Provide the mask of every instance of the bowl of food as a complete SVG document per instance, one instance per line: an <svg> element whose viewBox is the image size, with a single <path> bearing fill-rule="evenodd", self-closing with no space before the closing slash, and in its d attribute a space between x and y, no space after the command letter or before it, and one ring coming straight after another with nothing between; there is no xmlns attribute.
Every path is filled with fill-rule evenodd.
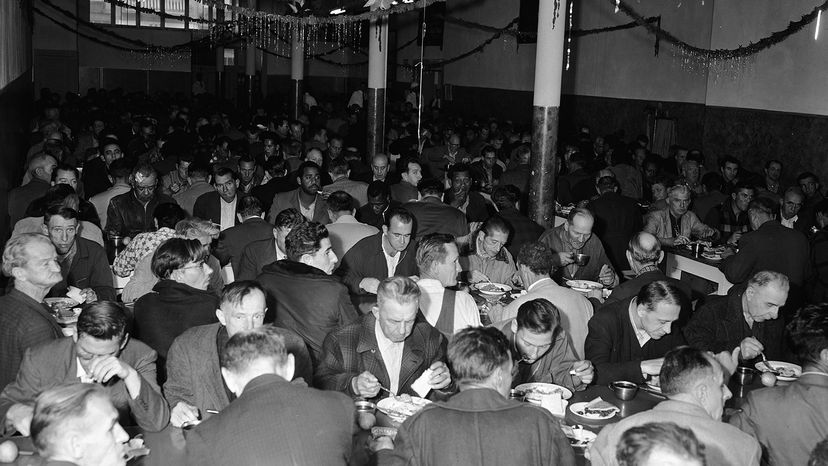
<svg viewBox="0 0 828 466"><path fill-rule="evenodd" d="M505 284L486 282L482 282L475 285L475 289L485 296L494 297L499 297L512 290L511 286Z"/></svg>
<svg viewBox="0 0 828 466"><path fill-rule="evenodd" d="M613 391L615 395L619 400L626 401L633 399L638 391L638 387L635 383L627 381L615 381L610 384L610 387Z"/></svg>
<svg viewBox="0 0 828 466"><path fill-rule="evenodd" d="M599 290L604 288L603 284L594 281L584 280L567 280L566 285L572 289L584 293L588 293L594 290Z"/></svg>

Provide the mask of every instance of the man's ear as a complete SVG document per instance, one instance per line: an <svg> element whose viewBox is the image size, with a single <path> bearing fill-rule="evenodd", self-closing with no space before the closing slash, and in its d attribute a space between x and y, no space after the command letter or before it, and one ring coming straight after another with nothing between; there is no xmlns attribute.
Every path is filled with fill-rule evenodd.
<svg viewBox="0 0 828 466"><path fill-rule="evenodd" d="M663 250L661 251L660 251L658 260L657 260L656 264L659 264L664 260L665 254Z"/></svg>
<svg viewBox="0 0 828 466"><path fill-rule="evenodd" d="M221 373L227 387L233 394L239 395L239 390L238 390L236 378L234 376L230 371L223 367L220 367Z"/></svg>
<svg viewBox="0 0 828 466"><path fill-rule="evenodd" d="M300 258L299 262L300 262L307 265L313 265L311 264L312 260L312 256L309 254L303 254Z"/></svg>
<svg viewBox="0 0 828 466"><path fill-rule="evenodd" d="M49 236L48 230L48 226L44 223L42 224L41 225L41 230L44 235Z"/></svg>
<svg viewBox="0 0 828 466"><path fill-rule="evenodd" d="M519 330L518 329L517 319L512 319L512 321L510 325L510 328L513 334L517 334L515 333Z"/></svg>
<svg viewBox="0 0 828 466"><path fill-rule="evenodd" d="M277 368L277 374L283 378L288 381L292 380L295 374L295 358L293 354L288 354L287 359L285 363L281 368Z"/></svg>
<svg viewBox="0 0 828 466"><path fill-rule="evenodd" d="M221 325L226 327L226 318L223 311L219 308L220 309L216 309L215 314L217 318Z"/></svg>
<svg viewBox="0 0 828 466"><path fill-rule="evenodd" d="M125 333L121 344L119 350L123 350L129 341L130 337L130 335L129 333ZM77 334L77 332L73 332L76 334Z"/></svg>

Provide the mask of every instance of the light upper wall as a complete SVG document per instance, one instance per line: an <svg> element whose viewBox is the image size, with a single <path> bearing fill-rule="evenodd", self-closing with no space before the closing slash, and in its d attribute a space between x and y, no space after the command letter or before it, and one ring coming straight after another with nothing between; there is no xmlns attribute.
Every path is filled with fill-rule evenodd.
<svg viewBox="0 0 828 466"><path fill-rule="evenodd" d="M0 6L0 90L20 76L31 67L31 32L26 14L18 1L1 1Z"/></svg>

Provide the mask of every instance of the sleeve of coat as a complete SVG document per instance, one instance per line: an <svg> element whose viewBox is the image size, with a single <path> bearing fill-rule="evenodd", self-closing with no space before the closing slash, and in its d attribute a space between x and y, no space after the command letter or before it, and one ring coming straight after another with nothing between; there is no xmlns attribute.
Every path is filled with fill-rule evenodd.
<svg viewBox="0 0 828 466"><path fill-rule="evenodd" d="M360 252L353 246L343 257L341 263L336 272L336 273L342 277L343 281L348 288L351 294L359 294L363 293L359 285L364 276L357 266L361 258L355 256Z"/></svg>
<svg viewBox="0 0 828 466"><path fill-rule="evenodd" d="M120 236L124 227L124 223L121 212L115 206L111 200L107 209L107 219L106 232L109 237L116 236Z"/></svg>
<svg viewBox="0 0 828 466"><path fill-rule="evenodd" d="M6 414L11 407L15 404L20 404L33 405L35 399L39 393L47 388L43 375L39 372L43 365L34 360L31 350L26 350L17 375L15 381L7 385L0 394L0 419L5 420ZM5 423L0 423L1 428Z"/></svg>
<svg viewBox="0 0 828 466"><path fill-rule="evenodd" d="M758 254L767 254L767 251L757 251L755 246L749 237L743 237L740 243L740 249L738 253L728 257L722 262L720 268L726 279L732 283L742 283L748 280L754 267L755 260Z"/></svg>
<svg viewBox="0 0 828 466"><path fill-rule="evenodd" d="M168 407L172 408L182 401L191 405L201 408L197 403L193 387L194 380L190 379L191 367L191 362L187 356L187 352L183 347L180 338L176 338L173 342L168 352L166 361L167 379L164 384L163 391L168 403Z"/></svg>
<svg viewBox="0 0 828 466"><path fill-rule="evenodd" d="M233 271L237 274L235 279L239 281L244 280L255 280L259 274L256 268L255 262L253 258L255 254L252 247L245 247L239 264L239 271Z"/></svg>
<svg viewBox="0 0 828 466"><path fill-rule="evenodd" d="M112 273L107 258L103 249L94 249L93 257L91 259L91 270L89 280L89 285L95 292L99 300L107 300L116 301L116 295L113 284Z"/></svg>
<svg viewBox="0 0 828 466"><path fill-rule="evenodd" d="M339 312L338 321L339 327L346 325L356 320L359 316L359 314L350 298L347 287L343 286L340 290L338 301L339 301Z"/></svg>
<svg viewBox="0 0 828 466"><path fill-rule="evenodd" d="M644 379L640 367L640 361L612 362L613 344L613 337L606 323L594 316L588 323L588 332L585 342L585 353L586 359L591 360L595 368L595 384L609 383L614 380L627 380L637 383L643 383Z"/></svg>
<svg viewBox="0 0 828 466"><path fill-rule="evenodd" d="M217 258L221 266L223 267L230 263L231 257L231 253L230 249L227 244L227 240L226 236L223 231L219 236L215 249L212 250L212 254Z"/></svg>
<svg viewBox="0 0 828 466"><path fill-rule="evenodd" d="M163 397L157 384L157 371L156 366L157 354L154 350L150 350L136 362L134 368L138 373L141 379L141 387L138 395L134 400L127 394L128 403L133 416L139 426L143 429L150 431L159 431L166 427L170 418L170 411L168 403Z"/></svg>
<svg viewBox="0 0 828 466"><path fill-rule="evenodd" d="M410 439L411 435L408 428L414 424L410 422L406 422L399 426L397 433L394 440L394 450L381 450L376 453L376 462L378 465L399 466L412 466L422 464L416 457L416 452Z"/></svg>
<svg viewBox="0 0 828 466"><path fill-rule="evenodd" d="M324 339L321 358L314 379L314 386L320 389L339 391L353 397L357 395L352 391L351 379L360 373L351 371L347 366L336 333L332 332Z"/></svg>
<svg viewBox="0 0 828 466"><path fill-rule="evenodd" d="M715 346L715 337L716 333L715 322L715 308L703 305L694 312L690 320L683 330L685 338L690 346L707 350L716 351Z"/></svg>

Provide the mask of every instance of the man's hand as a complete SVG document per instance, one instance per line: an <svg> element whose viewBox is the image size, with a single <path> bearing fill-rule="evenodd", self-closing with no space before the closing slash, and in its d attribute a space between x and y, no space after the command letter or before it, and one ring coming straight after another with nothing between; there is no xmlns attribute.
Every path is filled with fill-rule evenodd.
<svg viewBox="0 0 828 466"><path fill-rule="evenodd" d="M642 374L646 377L648 375L659 375L661 368L663 364L663 358L658 358L656 359L646 360L641 362L640 365Z"/></svg>
<svg viewBox="0 0 828 466"><path fill-rule="evenodd" d="M384 449L392 450L394 449L394 445L393 441L390 437L386 436L382 436L375 439L369 440L368 447L372 452L376 452L380 450L386 450Z"/></svg>
<svg viewBox="0 0 828 466"><path fill-rule="evenodd" d="M370 277L366 277L361 280L359 284L359 288L367 292L372 294L376 294L380 283L378 279Z"/></svg>
<svg viewBox="0 0 828 466"><path fill-rule="evenodd" d="M720 363L726 373L726 378L729 378L736 370L738 366L739 358L741 350L740 347L736 347L732 352L724 351L720 352L713 355L716 360Z"/></svg>
<svg viewBox="0 0 828 466"><path fill-rule="evenodd" d="M451 382L450 372L444 362L437 361L428 368L433 371L429 381L432 388L437 389L442 389L449 385Z"/></svg>
<svg viewBox="0 0 828 466"><path fill-rule="evenodd" d="M30 436L30 426L33 415L33 406L17 403L10 407L6 414L6 423L18 431L22 436Z"/></svg>
<svg viewBox="0 0 828 466"><path fill-rule="evenodd" d="M379 381L374 375L367 371L364 372L353 378L351 382L354 393L358 396L365 398L374 398L379 393L380 387Z"/></svg>
<svg viewBox="0 0 828 466"><path fill-rule="evenodd" d="M197 408L182 401L176 404L171 411L170 422L173 426L179 428L186 423L190 423L198 421L199 417L199 412Z"/></svg>
<svg viewBox="0 0 828 466"><path fill-rule="evenodd" d="M557 256L560 266L566 266L574 263L574 253L570 252L558 252Z"/></svg>
<svg viewBox="0 0 828 466"><path fill-rule="evenodd" d="M679 235L673 239L673 246L678 246L686 244L690 242L689 238L683 235Z"/></svg>
<svg viewBox="0 0 828 466"><path fill-rule="evenodd" d="M747 337L740 342L739 350L740 348L743 360L748 360L753 359L759 356L764 350L764 346L756 338L752 337Z"/></svg>
<svg viewBox="0 0 828 466"><path fill-rule="evenodd" d="M737 245L743 233L739 232L734 232L732 234L727 241L728 244Z"/></svg>
<svg viewBox="0 0 828 466"><path fill-rule="evenodd" d="M95 291L90 288L86 288L82 290L81 289L81 293L84 297L84 302L87 303L92 303L98 301L98 298L95 292Z"/></svg>
<svg viewBox="0 0 828 466"><path fill-rule="evenodd" d="M137 398L140 392L141 383L140 376L134 368L114 356L110 356L94 360L91 365L89 370L89 374L97 383L106 384L111 379L116 376L124 381L125 385L130 396L133 399Z"/></svg>
<svg viewBox="0 0 828 466"><path fill-rule="evenodd" d="M477 270L472 270L470 279L472 283L487 282L491 281L490 280L486 275L481 272Z"/></svg>
<svg viewBox="0 0 828 466"><path fill-rule="evenodd" d="M615 284L616 278L615 272L613 270L608 264L604 264L601 268L599 275L599 282L608 287L611 287Z"/></svg>
<svg viewBox="0 0 828 466"><path fill-rule="evenodd" d="M581 380L584 385L588 385L593 382L594 376L594 368L590 360L582 360L581 361L577 361L573 364L572 369L573 375Z"/></svg>
<svg viewBox="0 0 828 466"><path fill-rule="evenodd" d="M730 248L725 248L720 255L720 256L722 259L735 255L735 253L734 249Z"/></svg>

